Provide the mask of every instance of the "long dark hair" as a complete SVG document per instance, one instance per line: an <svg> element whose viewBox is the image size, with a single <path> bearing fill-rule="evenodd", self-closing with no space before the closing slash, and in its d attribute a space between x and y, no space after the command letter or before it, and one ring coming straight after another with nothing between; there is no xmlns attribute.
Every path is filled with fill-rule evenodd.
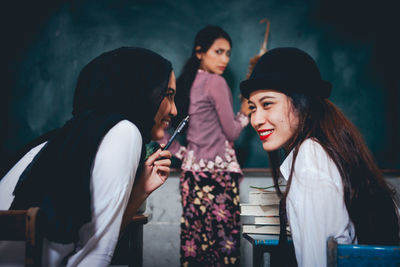
<svg viewBox="0 0 400 267"><path fill-rule="evenodd" d="M232 42L230 37L220 26L209 25L199 31L196 35L193 47L191 56L184 65L181 75L178 77L176 85L177 87L177 92L175 97L178 113L177 117L174 118L172 124L175 128L183 118L187 116L190 100L190 90L200 65L200 60L197 58L196 53L203 53L207 52L212 45L216 39L221 38L226 39L232 48Z"/></svg>
<svg viewBox="0 0 400 267"><path fill-rule="evenodd" d="M141 173L145 152L145 143L150 141L154 118L165 95L172 68L171 63L159 55L147 49L131 47L122 47L102 54L94 59L85 66L80 73L75 91L73 107L73 117L61 127L39 138L26 148L26 152L41 141L48 141L24 171L21 175L14 190L15 197L9 209L24 209L37 206L41 208L44 236L49 240L60 243L70 243L79 241L79 228L92 220L91 207L91 173L95 157L102 140L109 130L122 120L128 120L136 126L140 132L143 143L136 149L142 149L141 158L137 173Z"/></svg>
<svg viewBox="0 0 400 267"><path fill-rule="evenodd" d="M315 96L310 96L294 93L287 93L294 111L299 117L298 129L290 144L288 151L293 151L293 160L286 190L282 193L278 186L280 157L280 151L269 152L273 178L276 189L283 197L284 203L289 192L296 159L300 146L304 140L311 138L320 144L334 162L340 173L343 184L345 205L351 220L354 224L358 243L363 244L379 244L386 245L399 243L399 217L396 205L396 192L386 182L380 170L377 166L361 135L357 129L334 104L327 99Z"/></svg>

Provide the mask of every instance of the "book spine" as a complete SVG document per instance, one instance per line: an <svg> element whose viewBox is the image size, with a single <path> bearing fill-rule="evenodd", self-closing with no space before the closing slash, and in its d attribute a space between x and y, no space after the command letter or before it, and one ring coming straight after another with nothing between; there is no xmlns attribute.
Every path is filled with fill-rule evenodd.
<svg viewBox="0 0 400 267"><path fill-rule="evenodd" d="M278 205L280 200L280 199L275 192L262 192L256 191L254 192L249 192L249 204L264 205Z"/></svg>
<svg viewBox="0 0 400 267"><path fill-rule="evenodd" d="M279 216L279 209L278 205L253 205L247 204L249 205L243 204L242 203L240 207L241 209L241 215L245 215L262 216Z"/></svg>

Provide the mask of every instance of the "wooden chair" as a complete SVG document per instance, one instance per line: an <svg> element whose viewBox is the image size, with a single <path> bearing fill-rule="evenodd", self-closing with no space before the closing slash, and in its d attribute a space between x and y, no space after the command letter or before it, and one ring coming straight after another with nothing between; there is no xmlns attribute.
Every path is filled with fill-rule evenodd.
<svg viewBox="0 0 400 267"><path fill-rule="evenodd" d="M110 265L127 265L130 267L142 267L143 263L143 226L149 222L151 218L151 214L136 214L133 218L118 242Z"/></svg>
<svg viewBox="0 0 400 267"><path fill-rule="evenodd" d="M353 267L362 266L382 266L389 267L400 266L400 246L386 246L364 245L342 244L338 244L334 238L330 237L328 240L327 249L327 267L334 267L349 266Z"/></svg>
<svg viewBox="0 0 400 267"><path fill-rule="evenodd" d="M25 256L25 266L41 266L42 254L42 237L38 221L39 215L39 208L34 207L27 210L14 210L0 211L0 240L15 241L25 241L26 245Z"/></svg>

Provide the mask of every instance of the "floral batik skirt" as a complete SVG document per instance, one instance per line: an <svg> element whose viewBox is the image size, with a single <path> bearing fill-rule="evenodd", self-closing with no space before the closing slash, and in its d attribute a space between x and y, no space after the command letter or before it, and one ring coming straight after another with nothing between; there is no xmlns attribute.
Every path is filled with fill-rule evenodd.
<svg viewBox="0 0 400 267"><path fill-rule="evenodd" d="M181 232L180 239L181 243L180 252L181 265L185 267L190 266L239 266L240 248L240 220L239 193L238 182L242 175L238 173L222 172L197 172L185 171L180 178L180 187L182 199L183 214L181 220Z"/></svg>

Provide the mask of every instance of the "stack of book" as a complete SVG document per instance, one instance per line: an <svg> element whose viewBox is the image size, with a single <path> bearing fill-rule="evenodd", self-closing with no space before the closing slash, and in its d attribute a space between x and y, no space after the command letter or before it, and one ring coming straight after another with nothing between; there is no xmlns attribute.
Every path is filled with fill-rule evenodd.
<svg viewBox="0 0 400 267"><path fill-rule="evenodd" d="M249 203L244 203L240 204L241 212L242 233L259 234L280 234L279 209L279 203L280 199L274 190L258 189L250 189L249 194Z"/></svg>

